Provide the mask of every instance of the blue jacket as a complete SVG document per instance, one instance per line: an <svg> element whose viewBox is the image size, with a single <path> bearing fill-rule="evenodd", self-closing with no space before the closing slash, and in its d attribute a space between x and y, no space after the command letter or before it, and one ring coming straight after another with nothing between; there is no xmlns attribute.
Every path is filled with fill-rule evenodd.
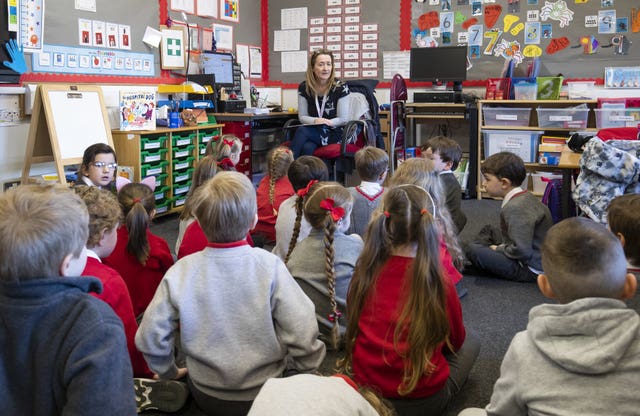
<svg viewBox="0 0 640 416"><path fill-rule="evenodd" d="M0 398L0 413L8 415L136 415L136 410L132 371L122 324L120 320L106 303L87 294L88 291L99 292L103 289L98 279L90 277L55 277L16 282L0 281Z"/></svg>

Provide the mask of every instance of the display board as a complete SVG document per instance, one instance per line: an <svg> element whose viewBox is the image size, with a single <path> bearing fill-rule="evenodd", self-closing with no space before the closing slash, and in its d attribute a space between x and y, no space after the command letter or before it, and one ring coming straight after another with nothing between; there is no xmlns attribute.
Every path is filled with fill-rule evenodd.
<svg viewBox="0 0 640 416"><path fill-rule="evenodd" d="M312 4L299 0L270 0L269 5L269 44L274 46L274 33L282 28L282 10L306 6L309 20L316 16L331 16L326 12L334 5L343 9L353 5L359 5L361 12L361 24L373 22L378 24L378 78L382 79L382 51L397 51L417 46L440 46L469 44L471 67L468 72L468 80L481 80L501 76L507 59L513 58L518 64L515 69L515 76L526 74L526 65L536 56L540 57L540 75L563 75L566 79L603 79L606 66L626 67L637 65L640 60L640 6L633 0L512 0L508 2L472 0L429 0L425 1L403 0L394 3L382 0L329 0ZM269 54L269 78L274 81L299 82L304 78L304 72L282 72L282 53L271 47ZM310 42L311 27L300 29L300 50L308 51ZM400 40L410 39L409 43Z"/></svg>

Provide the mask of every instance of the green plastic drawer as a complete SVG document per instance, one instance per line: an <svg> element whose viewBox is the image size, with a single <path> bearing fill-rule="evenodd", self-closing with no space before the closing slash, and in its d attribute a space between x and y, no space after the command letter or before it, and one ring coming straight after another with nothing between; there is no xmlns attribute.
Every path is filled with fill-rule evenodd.
<svg viewBox="0 0 640 416"><path fill-rule="evenodd" d="M195 159L194 157L187 157L187 158L179 160L174 160L173 163L173 168L174 172L188 169L193 167L193 163Z"/></svg>
<svg viewBox="0 0 640 416"><path fill-rule="evenodd" d="M160 187L168 185L168 174L164 173L161 174L157 175L156 176L156 187Z"/></svg>
<svg viewBox="0 0 640 416"><path fill-rule="evenodd" d="M154 191L154 196L156 203L157 204L163 201L168 195L170 188L169 186L162 186L164 187L156 188Z"/></svg>
<svg viewBox="0 0 640 416"><path fill-rule="evenodd" d="M168 150L166 149L158 149L153 151L141 151L141 163L145 164L158 162L166 159L166 154Z"/></svg>
<svg viewBox="0 0 640 416"><path fill-rule="evenodd" d="M157 203L156 206L156 215L159 215L167 213L171 205L172 200L168 199L161 203Z"/></svg>
<svg viewBox="0 0 640 416"><path fill-rule="evenodd" d="M193 144L193 139L192 135L184 136L173 134L172 137L172 144L174 148L182 148Z"/></svg>
<svg viewBox="0 0 640 416"><path fill-rule="evenodd" d="M178 208L183 207L186 201L186 195L181 195L183 196L179 196L172 199L171 204L172 208Z"/></svg>
<svg viewBox="0 0 640 416"><path fill-rule="evenodd" d="M176 172L173 176L173 183L175 184L179 184L191 180L193 174L194 168L190 168L184 171Z"/></svg>
<svg viewBox="0 0 640 416"><path fill-rule="evenodd" d="M175 185L174 186L173 191L173 195L174 197L178 197L186 195L188 193L191 186L191 181L189 181L183 184Z"/></svg>
<svg viewBox="0 0 640 416"><path fill-rule="evenodd" d="M167 172L167 168L170 162L166 161L160 161L159 163L151 164L145 164L141 165L141 177L154 176L162 174Z"/></svg>
<svg viewBox="0 0 640 416"><path fill-rule="evenodd" d="M195 147L195 145L189 145L187 146L173 149L173 159L182 159L193 155L193 151Z"/></svg>
<svg viewBox="0 0 640 416"><path fill-rule="evenodd" d="M140 147L142 151L156 150L165 147L165 143L168 137L165 135L160 136L145 136L140 138L141 145Z"/></svg>

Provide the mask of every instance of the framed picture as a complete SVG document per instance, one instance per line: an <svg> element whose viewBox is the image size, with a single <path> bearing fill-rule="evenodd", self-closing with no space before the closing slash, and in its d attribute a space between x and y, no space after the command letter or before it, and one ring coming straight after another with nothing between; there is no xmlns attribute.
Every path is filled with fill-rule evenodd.
<svg viewBox="0 0 640 416"><path fill-rule="evenodd" d="M220 13L219 19L234 22L239 22L239 0L220 0L220 6L219 15Z"/></svg>
<svg viewBox="0 0 640 416"><path fill-rule="evenodd" d="M162 39L161 44L161 69L182 69L186 67L186 52L187 48L186 41L187 37L186 26L180 26L176 25L171 28L165 26L161 26Z"/></svg>

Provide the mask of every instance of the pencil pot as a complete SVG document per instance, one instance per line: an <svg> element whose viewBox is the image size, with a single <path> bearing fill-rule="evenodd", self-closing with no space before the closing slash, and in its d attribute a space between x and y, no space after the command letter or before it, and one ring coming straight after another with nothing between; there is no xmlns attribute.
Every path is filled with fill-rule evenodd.
<svg viewBox="0 0 640 416"><path fill-rule="evenodd" d="M171 112L169 116L169 127L172 128L176 128L180 126L180 120L181 122L180 115L178 112Z"/></svg>

